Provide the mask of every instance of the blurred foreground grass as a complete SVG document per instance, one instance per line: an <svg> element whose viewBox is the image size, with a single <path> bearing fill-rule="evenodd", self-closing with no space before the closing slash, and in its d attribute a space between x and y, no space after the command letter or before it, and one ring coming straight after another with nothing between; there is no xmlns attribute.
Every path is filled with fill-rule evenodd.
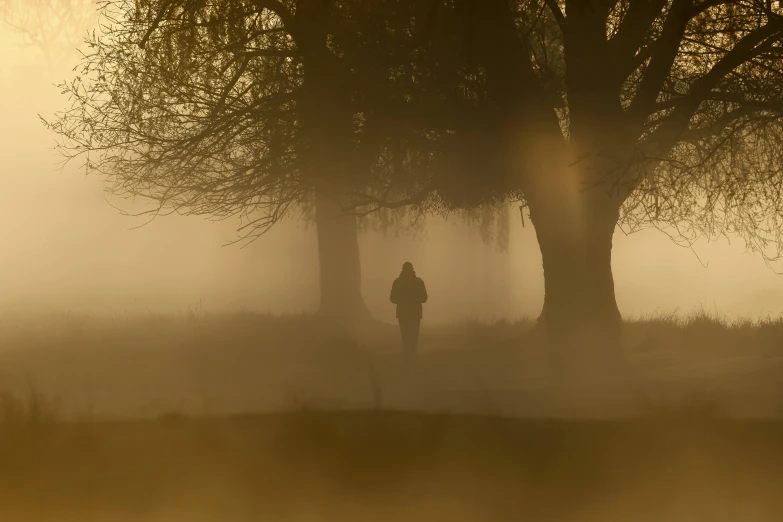
<svg viewBox="0 0 783 522"><path fill-rule="evenodd" d="M10 433L4 424L0 436L0 519L11 522L74 521L224 522L274 520L362 522L367 521L503 521L507 520L605 522L649 521L778 522L783 514L780 486L783 480L783 424L757 421L731 422L704 415L658 415L632 421L558 421L382 412L301 412L194 419L172 415L153 421L61 424L19 420Z"/></svg>
<svg viewBox="0 0 783 522"><path fill-rule="evenodd" d="M486 324L466 322L430 327L423 332L421 366L413 377L401 370L396 327L377 323L353 339L338 335L313 318L193 313L179 316L0 318L0 522L140 521L149 522L256 521L464 521L507 520L603 522L783 521L783 423L774 418L781 413L783 326L779 320L725 322L700 312L689 317L665 316L626 323L627 351L637 385L647 392L638 417L630 421L551 419L556 388L546 370L547 354L526 321ZM739 416L766 417L762 420L735 420ZM259 415L262 410L289 410Z"/></svg>

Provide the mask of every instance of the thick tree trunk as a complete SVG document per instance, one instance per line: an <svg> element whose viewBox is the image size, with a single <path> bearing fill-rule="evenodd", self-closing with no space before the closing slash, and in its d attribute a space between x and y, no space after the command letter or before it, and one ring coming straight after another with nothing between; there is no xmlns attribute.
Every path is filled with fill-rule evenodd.
<svg viewBox="0 0 783 522"><path fill-rule="evenodd" d="M352 91L345 75L335 71L340 68L335 57L327 48L327 29L323 22L331 7L319 0L299 1L296 11L296 21L300 28L297 44L303 52L305 80L297 101L297 108L301 118L303 141L307 146L303 149L301 162L305 165L315 193L315 216L317 231L320 274L320 305L319 314L331 324L341 328L351 328L371 317L362 296L361 269L358 240L357 217L346 214L341 204L341 193L348 192L353 185L355 173L350 169L353 126L350 105Z"/></svg>
<svg viewBox="0 0 783 522"><path fill-rule="evenodd" d="M567 239L547 237L547 232L539 234L545 281L545 300L542 313L547 332L555 338L567 337L575 333L582 335L587 329L604 338L613 339L619 335L620 317L615 298L613 277L611 269L612 229L592 232L580 237ZM597 228L608 228L606 224L591 224Z"/></svg>
<svg viewBox="0 0 783 522"><path fill-rule="evenodd" d="M336 198L321 194L316 194L316 219L320 272L320 315L339 326L352 326L359 322L370 318L370 314L365 304L362 293L360 255L359 251L357 221L355 216L345 215Z"/></svg>
<svg viewBox="0 0 783 522"><path fill-rule="evenodd" d="M537 330L545 333L553 375L560 383L562 415L609 416L633 414L639 405L631 373L623 354L622 323L616 300L611 264L612 240L618 217L615 204L602 202L598 196L585 196L577 205L581 210L578 222L562 217L565 202L546 204L539 213L531 204L531 213L540 247L545 281L545 299Z"/></svg>
<svg viewBox="0 0 783 522"><path fill-rule="evenodd" d="M575 197L572 193L569 201L558 201L563 195L539 205L531 204L531 215L541 251L545 283L545 298L539 324L545 332L560 370L570 374L574 372L581 374L619 371L622 364L621 318L616 301L611 263L612 240L618 217L618 205L605 194L586 191ZM571 216L567 208L578 209Z"/></svg>

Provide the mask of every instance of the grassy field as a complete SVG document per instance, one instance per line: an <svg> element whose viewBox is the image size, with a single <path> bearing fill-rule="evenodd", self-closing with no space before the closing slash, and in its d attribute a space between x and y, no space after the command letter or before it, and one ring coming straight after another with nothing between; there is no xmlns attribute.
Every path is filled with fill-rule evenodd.
<svg viewBox="0 0 783 522"><path fill-rule="evenodd" d="M526 321L429 326L423 331L421 364L413 375L403 370L395 326L374 323L353 340L326 329L315 318L193 313L179 316L77 317L1 317L0 327L0 521L118 521L181 522L222 521L510 520L602 522L780 521L783 517L780 483L783 478L783 325L778 321L728 323L702 314L631 321L626 324L627 356L633 385L643 396L635 419L579 420L570 415L548 366L547 352Z"/></svg>
<svg viewBox="0 0 783 522"><path fill-rule="evenodd" d="M780 486L783 480L783 424L757 421L733 422L706 417L670 415L632 421L556 421L380 412L304 412L192 420L172 415L155 421L63 424L21 423L0 440L0 519L10 522L69 521L221 522L248 521L462 521L697 522L777 522L783 514Z"/></svg>
<svg viewBox="0 0 783 522"><path fill-rule="evenodd" d="M418 371L412 376L403 371L396 325L373 323L354 340L335 334L311 317L271 317L249 313L217 314L195 312L177 316L128 316L104 318L63 315L43 317L0 316L0 390L24 394L30 387L57 404L62 417L71 420L149 418L175 411L194 416L299 409L387 409L539 417L572 416L559 402L559 384L550 371L550 357L539 337L527 334L532 323L524 321L484 324L466 321L448 325L425 325L420 346L421 356ZM651 402L667 404L709 400L731 417L778 417L783 411L783 324L778 320L729 323L702 313L683 318L668 316L626 322L628 374L633 386Z"/></svg>

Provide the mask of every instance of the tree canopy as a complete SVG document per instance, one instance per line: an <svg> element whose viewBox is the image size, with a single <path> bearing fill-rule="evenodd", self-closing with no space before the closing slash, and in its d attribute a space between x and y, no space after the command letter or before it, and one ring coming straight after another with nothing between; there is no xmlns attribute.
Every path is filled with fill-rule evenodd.
<svg viewBox="0 0 783 522"><path fill-rule="evenodd" d="M547 140L561 148L582 149L574 157L601 156L612 165L586 184L609 184L623 200L621 224L631 231L651 225L671 231L682 241L702 235L737 234L771 258L780 252L766 247L780 244L781 104L783 19L780 3L764 0L720 1L715 0L449 1L223 1L115 0L104 4L102 29L92 36L77 79L67 87L73 104L52 126L66 138L70 153L89 153L88 168L111 176L119 193L151 197L162 205L215 216L242 213L253 230L268 227L310 194L312 177L330 175L330 183L351 190L356 208L418 206L426 210L473 206L480 202L530 198L532 180L560 175L540 172L530 148ZM319 151L302 127L308 59L315 92L308 110L314 119L329 119L330 133L348 138L342 147L328 139ZM342 166L339 172L314 172L312 166L331 153Z"/></svg>
<svg viewBox="0 0 783 522"><path fill-rule="evenodd" d="M780 88L783 83L783 9L780 2L764 0L721 1L717 0L575 0L519 3L527 8L527 15L516 18L525 59L507 63L536 78L535 103L546 107L546 111L530 112L540 129L559 127L561 134L550 137L563 150L570 147L573 161L601 160L602 167L591 167L594 173L581 180L585 185L599 184L610 189L621 204L620 224L631 231L650 226L661 228L686 245L701 236L738 235L769 260L781 255L781 184L783 180L783 99ZM540 173L521 171L523 186Z"/></svg>
<svg viewBox="0 0 783 522"><path fill-rule="evenodd" d="M50 126L64 138L64 153L87 156L86 167L112 178L115 193L154 199L158 208L216 216L242 215L249 235L261 232L322 191L342 194L347 213L411 207L417 212L445 212L516 200L529 207L541 247L546 281L562 280L556 287L546 284L547 301L557 302L573 316L598 313L597 299L605 302L606 315L618 318L611 273L611 239L617 224L631 231L657 226L685 245L701 236L738 235L770 261L782 254L783 117L783 6L772 0L255 0L112 0L104 4L102 28L94 34L76 80L64 87L72 103ZM571 296L584 296L581 309Z"/></svg>
<svg viewBox="0 0 783 522"><path fill-rule="evenodd" d="M156 213L168 209L219 217L243 215L249 236L263 231L312 197L313 187L321 183L347 195L346 211L362 213L413 206L419 211L453 210L501 201L515 187L498 185L474 174L480 169L501 173L501 165L486 169L493 159L503 155L486 152L500 143L479 67L465 56L463 11L441 13L433 6L409 0L319 2L315 0L293 2L247 1L187 2L114 0L103 5L101 26L87 42L87 52L74 81L62 87L70 96L70 107L49 125L64 138L61 149L68 157L84 155L87 169L110 177L115 195L150 198L157 203Z"/></svg>

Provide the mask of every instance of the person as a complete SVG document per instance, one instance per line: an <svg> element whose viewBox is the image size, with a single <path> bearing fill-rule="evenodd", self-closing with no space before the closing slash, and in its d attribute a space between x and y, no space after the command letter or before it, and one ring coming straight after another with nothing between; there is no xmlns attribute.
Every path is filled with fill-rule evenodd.
<svg viewBox="0 0 783 522"><path fill-rule="evenodd" d="M414 363L416 356L420 325L423 315L423 309L422 304L427 302L428 297L425 285L422 279L416 276L412 263L405 261L400 275L393 283L389 300L396 305L396 315L399 324L406 361L409 365Z"/></svg>

